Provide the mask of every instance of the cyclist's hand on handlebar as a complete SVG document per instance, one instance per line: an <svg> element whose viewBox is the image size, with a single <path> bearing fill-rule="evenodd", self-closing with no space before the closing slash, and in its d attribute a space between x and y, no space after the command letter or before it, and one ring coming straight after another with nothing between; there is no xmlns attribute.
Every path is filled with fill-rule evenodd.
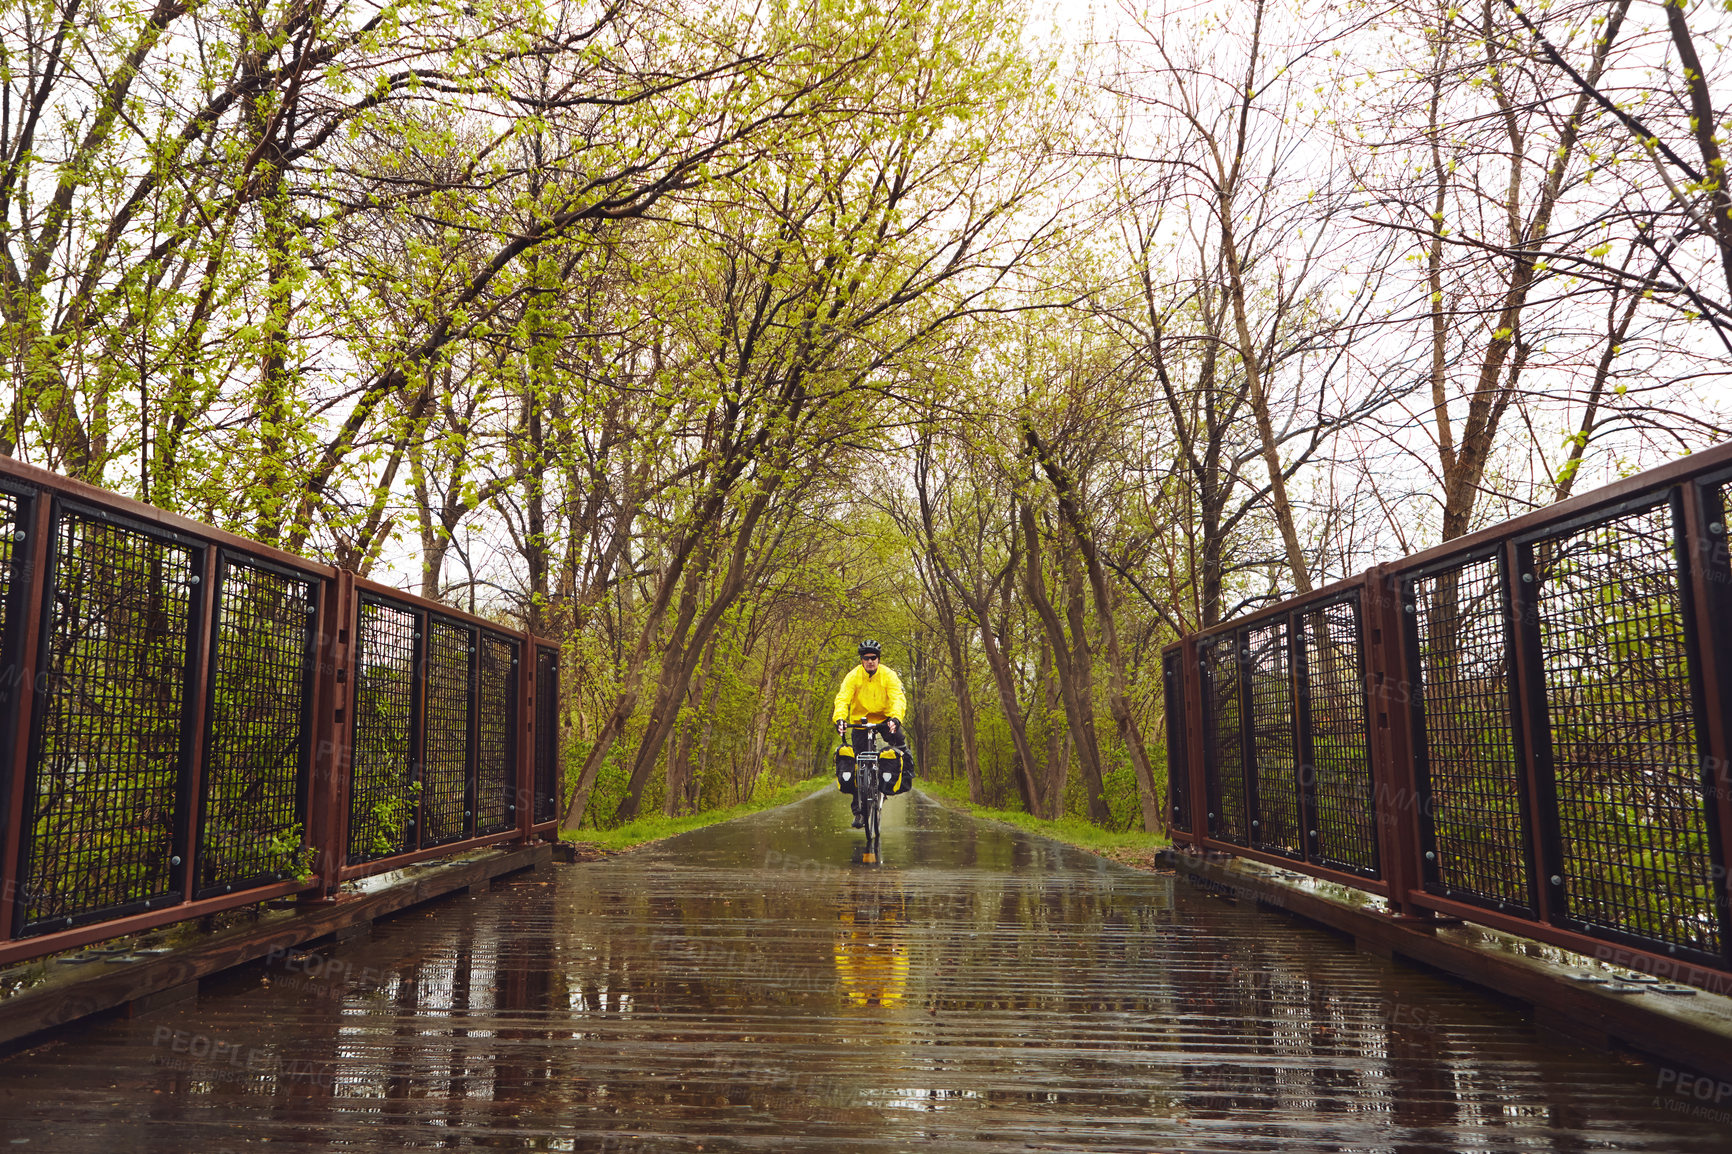
<svg viewBox="0 0 1732 1154"><path fill-rule="evenodd" d="M847 724L845 720L837 720L835 723L835 728L839 736L845 734Z"/></svg>
<svg viewBox="0 0 1732 1154"><path fill-rule="evenodd" d="M891 735L895 735L898 731L899 727L899 722L895 717L887 719L888 731Z"/></svg>

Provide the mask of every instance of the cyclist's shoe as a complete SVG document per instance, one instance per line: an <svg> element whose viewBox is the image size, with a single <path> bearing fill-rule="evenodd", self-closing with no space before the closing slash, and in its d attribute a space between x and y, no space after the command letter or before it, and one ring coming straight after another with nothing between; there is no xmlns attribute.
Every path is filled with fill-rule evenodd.
<svg viewBox="0 0 1732 1154"><path fill-rule="evenodd" d="M852 828L857 829L862 829L864 826L864 821L863 816L859 814L855 814L853 818Z"/></svg>

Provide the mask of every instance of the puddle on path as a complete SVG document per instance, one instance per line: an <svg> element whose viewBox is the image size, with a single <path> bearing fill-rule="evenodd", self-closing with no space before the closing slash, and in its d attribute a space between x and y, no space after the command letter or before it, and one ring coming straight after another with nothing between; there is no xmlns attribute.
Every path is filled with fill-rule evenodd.
<svg viewBox="0 0 1732 1154"><path fill-rule="evenodd" d="M569 1151L1002 1151L1006 1150L1436 1152L1732 1151L1732 1086L1721 1107L1599 1052L1540 1041L1517 1013L1442 979L1360 955L1329 935L910 797L889 803L880 867L851 864L858 845L842 797L827 793L768 815L692 833L634 855L542 871L379 924L371 940L208 982L199 1000L136 1021L112 1020L0 1062L0 1150L154 1154L450 1148Z"/></svg>

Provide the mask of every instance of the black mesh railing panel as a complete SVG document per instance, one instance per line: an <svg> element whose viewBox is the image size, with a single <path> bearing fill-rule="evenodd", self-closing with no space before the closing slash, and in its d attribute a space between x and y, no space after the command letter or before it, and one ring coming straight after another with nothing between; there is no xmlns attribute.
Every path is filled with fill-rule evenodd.
<svg viewBox="0 0 1732 1154"><path fill-rule="evenodd" d="M1207 714L1204 720L1205 766L1209 796L1209 836L1232 844L1247 845L1248 817L1244 780L1243 719L1240 695L1240 663L1235 636L1227 635L1199 644L1198 650L1203 669Z"/></svg>
<svg viewBox="0 0 1732 1154"><path fill-rule="evenodd" d="M1375 876L1378 865L1368 725L1357 600L1337 602L1302 614L1300 620L1305 655L1306 715L1310 743L1314 841L1314 861Z"/></svg>
<svg viewBox="0 0 1732 1154"><path fill-rule="evenodd" d="M200 824L198 883L201 892L232 889L293 875L303 868L305 836L303 790L310 743L309 715L317 582L227 560L221 569Z"/></svg>
<svg viewBox="0 0 1732 1154"><path fill-rule="evenodd" d="M1280 620L1248 630L1246 669L1250 704L1256 798L1256 827L1252 831L1252 841L1260 849L1291 855L1302 854L1297 763L1288 621Z"/></svg>
<svg viewBox="0 0 1732 1154"><path fill-rule="evenodd" d="M69 509L60 518L51 547L54 553L35 740L36 755L26 804L27 856L22 866L21 921L24 932L53 929L94 912L160 899L179 889L175 864L189 654L198 556L193 549Z"/></svg>
<svg viewBox="0 0 1732 1154"><path fill-rule="evenodd" d="M413 735L416 722L415 697L416 613L393 606L363 600L360 606L353 717L353 759L348 856L351 863L386 857L410 848L420 786L413 778Z"/></svg>
<svg viewBox="0 0 1732 1154"><path fill-rule="evenodd" d="M1665 505L1628 513L1535 543L1530 550L1560 839L1562 887L1553 889L1569 919L1667 945L1719 954L1721 941L1696 721L1693 705L1672 509Z"/></svg>
<svg viewBox="0 0 1732 1154"><path fill-rule="evenodd" d="M480 683L480 736L477 781L477 833L484 834L506 830L516 823L514 788L517 723L516 661L518 645L514 642L484 634L481 643Z"/></svg>
<svg viewBox="0 0 1732 1154"><path fill-rule="evenodd" d="M1511 706L1511 657L1504 580L1499 556L1491 556L1411 581L1404 609L1414 618L1417 641L1414 695L1423 719L1420 739L1428 784L1419 802L1422 821L1431 839L1425 849L1435 854L1436 888L1446 896L1475 898L1489 904L1530 910L1530 860L1521 800L1522 771Z"/></svg>
<svg viewBox="0 0 1732 1154"><path fill-rule="evenodd" d="M471 657L474 631L434 619L428 623L426 661L427 678L422 772L422 846L430 846L458 840L469 834L470 792L470 755Z"/></svg>
<svg viewBox="0 0 1732 1154"><path fill-rule="evenodd" d="M539 648L537 654L534 749L535 753L534 779L535 783L534 822L552 821L557 815L562 782L559 777L557 712L558 708L559 680L557 652L551 649Z"/></svg>
<svg viewBox="0 0 1732 1154"><path fill-rule="evenodd" d="M1188 757L1186 705L1182 652L1172 652L1163 659L1167 752L1167 770L1170 804L1169 819L1174 829L1191 831L1190 783Z"/></svg>

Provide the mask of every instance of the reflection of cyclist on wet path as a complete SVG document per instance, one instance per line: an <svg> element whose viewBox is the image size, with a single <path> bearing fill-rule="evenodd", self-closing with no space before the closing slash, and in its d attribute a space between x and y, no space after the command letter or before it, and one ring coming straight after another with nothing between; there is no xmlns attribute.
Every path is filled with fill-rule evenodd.
<svg viewBox="0 0 1732 1154"><path fill-rule="evenodd" d="M907 748L901 719L906 715L907 701L899 676L893 670L880 664L881 647L876 640L866 639L858 645L860 663L844 677L834 702L833 717L838 734L846 737L847 724L864 720L875 725L891 744L899 749ZM858 796L851 795L854 828L861 828L863 822Z"/></svg>
<svg viewBox="0 0 1732 1154"><path fill-rule="evenodd" d="M904 911L905 895L878 887L850 886L838 913L839 925L833 951L839 980L845 999L850 1005L887 1007L899 1004L905 997L909 971L908 947L904 938L905 924Z"/></svg>

